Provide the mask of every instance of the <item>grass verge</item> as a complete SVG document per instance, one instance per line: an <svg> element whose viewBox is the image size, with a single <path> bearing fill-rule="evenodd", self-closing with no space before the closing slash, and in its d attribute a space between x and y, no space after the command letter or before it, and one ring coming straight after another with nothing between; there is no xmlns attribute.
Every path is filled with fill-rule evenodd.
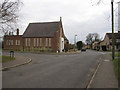
<svg viewBox="0 0 120 90"><path fill-rule="evenodd" d="M120 53L115 53L115 57L120 57ZM112 56L112 53L109 54Z"/></svg>
<svg viewBox="0 0 120 90"><path fill-rule="evenodd" d="M15 58L14 57L6 56L2 56L2 61L0 61L1 62L3 63L15 60Z"/></svg>
<svg viewBox="0 0 120 90"><path fill-rule="evenodd" d="M115 59L113 60L115 73L118 79L120 79L120 53L115 53ZM111 56L113 55L111 54L110 54Z"/></svg>
<svg viewBox="0 0 120 90"><path fill-rule="evenodd" d="M116 76L120 79L120 59L114 59L113 64L114 62L114 68Z"/></svg>

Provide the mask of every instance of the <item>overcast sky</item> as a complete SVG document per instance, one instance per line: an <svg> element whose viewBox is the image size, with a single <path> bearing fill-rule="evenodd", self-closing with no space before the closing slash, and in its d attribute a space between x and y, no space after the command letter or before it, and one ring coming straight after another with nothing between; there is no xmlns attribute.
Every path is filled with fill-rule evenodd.
<svg viewBox="0 0 120 90"><path fill-rule="evenodd" d="M62 18L62 20L64 32L67 38L69 39L70 43L74 43L74 35L77 34L77 41L81 41L85 42L86 37L88 34L89 33L96 33L100 34L100 36L104 38L105 33L107 32L111 32L111 21L110 17L111 13L111 0L103 0L103 1L100 5L96 5L94 4L98 1L96 0L21 0L23 3L23 5L20 12L19 11L20 18L19 18L20 20L18 26L18 27L20 30L20 34L23 34L29 23L34 22L46 22L59 21L60 19L60 15ZM115 3L115 8L116 10L117 3ZM115 0L115 2L118 2L120 0ZM117 24L114 26L117 27ZM116 31L118 30L116 27Z"/></svg>

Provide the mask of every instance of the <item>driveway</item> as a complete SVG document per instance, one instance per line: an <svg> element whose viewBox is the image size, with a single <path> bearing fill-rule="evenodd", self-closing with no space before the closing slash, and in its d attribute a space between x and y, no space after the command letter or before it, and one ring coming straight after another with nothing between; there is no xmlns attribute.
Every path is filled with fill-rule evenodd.
<svg viewBox="0 0 120 90"><path fill-rule="evenodd" d="M23 53L18 53L17 51L15 55L24 56L25 56L32 59L32 61L30 64L14 68L11 69L3 72L3 88L85 88L87 85L98 63L105 55L105 53L89 50L85 51L87 52L83 52L79 54L61 55L53 55L41 54ZM4 52L3 52L3 54L8 54Z"/></svg>

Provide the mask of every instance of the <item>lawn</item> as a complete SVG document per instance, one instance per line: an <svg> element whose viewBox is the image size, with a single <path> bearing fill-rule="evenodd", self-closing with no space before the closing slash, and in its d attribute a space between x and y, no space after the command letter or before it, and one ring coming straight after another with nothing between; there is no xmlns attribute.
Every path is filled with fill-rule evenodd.
<svg viewBox="0 0 120 90"><path fill-rule="evenodd" d="M115 57L120 57L120 53L115 53ZM112 53L109 54L112 56Z"/></svg>
<svg viewBox="0 0 120 90"><path fill-rule="evenodd" d="M116 76L120 79L120 58L116 58L112 61L114 62L114 67ZM115 53L115 57L120 57L120 53ZM113 55L111 54L110 54L111 56Z"/></svg>
<svg viewBox="0 0 120 90"><path fill-rule="evenodd" d="M120 57L120 53L115 53L115 57Z"/></svg>
<svg viewBox="0 0 120 90"><path fill-rule="evenodd" d="M112 62L114 62L114 67L116 76L120 79L120 59L116 59Z"/></svg>
<svg viewBox="0 0 120 90"><path fill-rule="evenodd" d="M12 61L16 59L14 57L6 56L2 56L2 60L1 58L2 62L2 63ZM0 62L1 62L1 61L0 60Z"/></svg>

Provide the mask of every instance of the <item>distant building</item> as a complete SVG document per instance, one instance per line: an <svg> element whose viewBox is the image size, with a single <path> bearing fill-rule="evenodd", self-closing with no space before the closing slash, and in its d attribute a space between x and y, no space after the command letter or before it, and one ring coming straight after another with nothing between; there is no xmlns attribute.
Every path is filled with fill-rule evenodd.
<svg viewBox="0 0 120 90"><path fill-rule="evenodd" d="M86 44L84 46L86 49L90 49L90 45Z"/></svg>
<svg viewBox="0 0 120 90"><path fill-rule="evenodd" d="M92 43L92 49L97 50L99 47L99 41L96 41Z"/></svg>
<svg viewBox="0 0 120 90"><path fill-rule="evenodd" d="M104 40L100 43L100 50L106 51L107 50L112 50L112 33L106 33ZM114 33L115 41L115 50L120 50L120 31L117 32L119 33Z"/></svg>
<svg viewBox="0 0 120 90"><path fill-rule="evenodd" d="M19 35L19 30L17 30L17 35L6 35L4 38L4 49L10 50L14 50L29 51L51 51L58 52L56 51L62 52L64 48L64 43L65 45L68 41L69 42L65 36L64 33L62 23L62 21L60 17L60 21L56 22L51 22L35 23L30 23L25 31L23 35Z"/></svg>

